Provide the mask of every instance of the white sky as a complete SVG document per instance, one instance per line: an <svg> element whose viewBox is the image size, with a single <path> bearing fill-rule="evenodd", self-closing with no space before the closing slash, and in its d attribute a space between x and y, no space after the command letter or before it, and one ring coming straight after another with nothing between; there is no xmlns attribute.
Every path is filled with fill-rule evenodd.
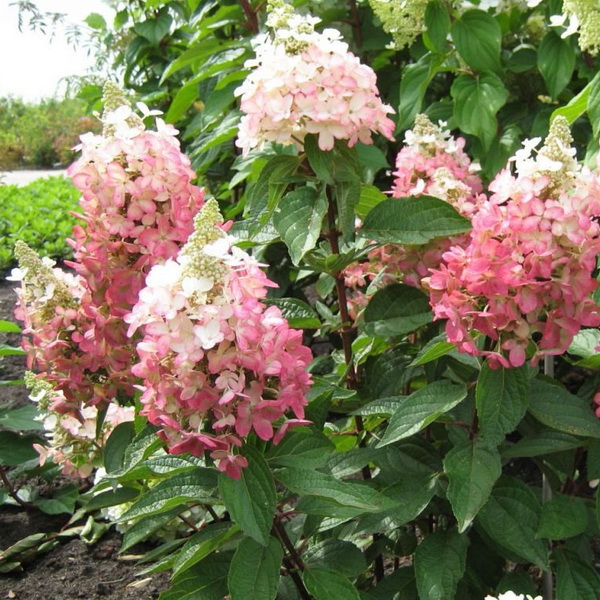
<svg viewBox="0 0 600 600"><path fill-rule="evenodd" d="M14 0L0 0L0 96L12 95L28 101L36 101L40 99L55 96L61 77L84 74L87 68L93 64L92 57L88 56L85 48L74 49L66 43L64 28L59 27L53 39L39 31L31 32L24 25L22 33L18 29L18 11L16 6L10 6ZM33 0L41 12L55 12L66 13L65 25L81 23L86 16L94 12L100 13L111 23L111 10L100 0Z"/></svg>

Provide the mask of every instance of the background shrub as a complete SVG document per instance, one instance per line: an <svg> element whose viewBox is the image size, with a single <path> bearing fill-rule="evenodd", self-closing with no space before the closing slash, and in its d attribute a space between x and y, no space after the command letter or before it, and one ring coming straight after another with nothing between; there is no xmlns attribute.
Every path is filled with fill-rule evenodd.
<svg viewBox="0 0 600 600"><path fill-rule="evenodd" d="M70 257L71 251L65 240L71 233L75 219L69 212L78 209L79 193L69 180L61 176L37 180L24 187L13 185L0 186L0 269L5 270L14 264L13 247L16 240L23 240L42 255L57 259Z"/></svg>

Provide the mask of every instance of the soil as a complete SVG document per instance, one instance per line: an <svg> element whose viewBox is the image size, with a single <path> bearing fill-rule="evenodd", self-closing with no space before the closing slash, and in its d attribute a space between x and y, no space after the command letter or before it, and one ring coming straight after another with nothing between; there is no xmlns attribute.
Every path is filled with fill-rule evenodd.
<svg viewBox="0 0 600 600"><path fill-rule="evenodd" d="M78 539L69 538L44 555L37 554L30 563L25 564L22 571L0 574L0 600L74 600L78 599L143 600L157 599L160 593L169 588L169 574L165 572L139 578L135 575L144 568L132 560L127 560L128 556L143 555L150 547L141 545L134 547L127 552L127 556L119 556L121 537L114 531L109 531L99 542L90 546ZM35 510L27 510L7 505L0 505L0 551L32 534L58 532L66 525L69 515L50 516ZM6 273L0 273L0 319L16 322L13 315L15 296L13 289L17 284L5 280ZM0 381L22 378L25 367L24 357L0 357ZM1 386L0 391L0 407L9 403L16 408L29 402L26 389L22 386ZM0 334L0 344L19 345L19 334Z"/></svg>

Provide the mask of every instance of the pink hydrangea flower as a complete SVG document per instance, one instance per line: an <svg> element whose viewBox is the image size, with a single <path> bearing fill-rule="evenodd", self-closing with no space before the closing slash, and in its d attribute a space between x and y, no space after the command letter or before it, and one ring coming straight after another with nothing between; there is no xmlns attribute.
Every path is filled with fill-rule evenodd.
<svg viewBox="0 0 600 600"><path fill-rule="evenodd" d="M141 327L144 338L136 345L140 361L133 368L134 374L141 378L143 415L160 428L159 434L166 442L171 453L189 452L197 456L209 453L221 471L237 479L248 461L234 451L252 431L262 440L279 439L291 425L304 423L305 396L311 382L306 368L312 358L310 350L302 344L302 332L291 329L278 308L263 303L268 287L275 285L267 279L256 260L235 246L223 230L216 202L209 200L197 218L197 229L177 257L152 268L139 300L125 319L130 325L128 334L133 335ZM296 419L285 420L290 410Z"/></svg>
<svg viewBox="0 0 600 600"><path fill-rule="evenodd" d="M318 19L301 17L292 13L288 7L282 6L272 11L267 23L276 30L274 37L260 36L255 46L256 58L245 64L253 70L236 92L241 98L241 109L244 114L241 120L236 145L242 149L244 154L268 141L287 145L295 144L302 149L304 137L309 133L318 134L318 144L321 150L331 150L336 139L346 139L351 147L359 141L368 144L372 143L371 133L379 133L391 139L395 125L387 115L395 111L380 100L374 71L350 52L336 30L327 29L322 33L316 33L313 28Z"/></svg>
<svg viewBox="0 0 600 600"><path fill-rule="evenodd" d="M544 356L564 353L581 326L595 327L600 324L599 310L590 297L598 284L592 274L600 248L600 228L595 217L600 213L600 179L586 169L579 168L574 158L569 129L565 120L556 118L543 148L534 158L530 155L535 144L527 144L515 157L516 175L505 169L490 185L492 196L473 217L469 244L465 247L453 246L444 255L444 262L427 280L432 306L437 319L447 319L446 330L449 341L456 343L459 349L472 355L488 357L491 366L520 366L532 354L534 363ZM491 347L480 348L476 338L481 335L489 337Z"/></svg>

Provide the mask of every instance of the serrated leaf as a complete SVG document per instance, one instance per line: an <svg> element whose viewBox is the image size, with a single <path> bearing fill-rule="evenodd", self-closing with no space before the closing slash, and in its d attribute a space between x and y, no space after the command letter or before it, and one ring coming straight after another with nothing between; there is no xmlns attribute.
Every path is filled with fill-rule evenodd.
<svg viewBox="0 0 600 600"><path fill-rule="evenodd" d="M359 509L365 512L377 512L396 506L396 501L364 484L355 482L341 481L330 475L316 471L299 468L285 468L276 473L277 479L285 486L296 494L308 496L319 496L330 499L342 506Z"/></svg>
<svg viewBox="0 0 600 600"><path fill-rule="evenodd" d="M23 463L38 457L38 454L33 447L33 443L42 441L37 437L32 435L23 435L13 431L0 431L0 465L11 466L17 466Z"/></svg>
<svg viewBox="0 0 600 600"><path fill-rule="evenodd" d="M403 473L397 477L398 481L384 490L385 495L394 500L398 506L380 513L372 514L361 517L356 530L362 533L377 533L381 531L383 521L397 528L417 518L428 506L435 493L438 477L437 473L426 472L406 475Z"/></svg>
<svg viewBox="0 0 600 600"><path fill-rule="evenodd" d="M281 311L283 316L287 321L291 328L300 329L317 329L321 326L321 322L316 312L306 303L301 300L294 298L266 298L265 304L277 306Z"/></svg>
<svg viewBox="0 0 600 600"><path fill-rule="evenodd" d="M266 457L269 463L276 466L295 466L301 463L304 468L318 468L323 466L327 461L330 454L334 449L333 443L323 434L319 432L315 432L308 429L302 428L293 431L287 434L277 446L272 446Z"/></svg>
<svg viewBox="0 0 600 600"><path fill-rule="evenodd" d="M263 456L257 451L250 447L245 447L241 453L248 459L249 465L243 469L240 479L234 480L223 474L219 478L219 488L226 507L230 514L233 521L249 536L262 545L266 545L268 541L276 506L276 499L275 486L271 472Z"/></svg>
<svg viewBox="0 0 600 600"><path fill-rule="evenodd" d="M425 244L437 237L444 237L466 232L472 228L469 220L460 215L450 204L437 198L423 195L418 197L396 198L387 199L376 205L367 215L362 227L357 230L357 235L382 243L419 244Z"/></svg>
<svg viewBox="0 0 600 600"><path fill-rule="evenodd" d="M419 352L409 366L414 367L426 364L446 355L456 348L455 344L446 341L446 334L441 334L428 342Z"/></svg>
<svg viewBox="0 0 600 600"><path fill-rule="evenodd" d="M167 511L141 518L132 525L128 527L124 534L122 545L120 551L121 553L138 543L146 539L156 531L165 525L179 514L186 506L177 506Z"/></svg>
<svg viewBox="0 0 600 600"><path fill-rule="evenodd" d="M465 74L458 76L452 85L451 94L454 100L454 115L458 125L462 131L477 136L481 141L485 149L489 148L492 142L497 135L498 128L496 116L498 111L506 102L508 98L508 92L502 81L493 72L484 72L477 75Z"/></svg>
<svg viewBox="0 0 600 600"><path fill-rule="evenodd" d="M384 446L413 435L434 421L441 415L447 412L466 398L467 392L466 387L453 384L448 381L437 381L422 388L404 399L402 403L394 413L391 418L385 433L377 447Z"/></svg>
<svg viewBox="0 0 600 600"><path fill-rule="evenodd" d="M535 537L539 525L541 513L541 504L531 489L520 481L507 477L501 477L495 486L488 501L478 514L476 520L490 538L499 546L520 557L525 561L533 563L542 569L548 569L547 549L544 542Z"/></svg>
<svg viewBox="0 0 600 600"><path fill-rule="evenodd" d="M160 482L142 495L122 516L119 520L126 521L139 517L166 511L172 508L193 500L200 501L207 498L217 485L217 474L213 469L197 467L193 470L176 474L171 477Z"/></svg>
<svg viewBox="0 0 600 600"><path fill-rule="evenodd" d="M355 208L357 215L363 220L369 212L376 206L382 202L388 199L388 197L376 187L372 185L361 185L359 200Z"/></svg>
<svg viewBox="0 0 600 600"><path fill-rule="evenodd" d="M458 522L458 530L461 534L468 528L480 509L487 501L495 483L502 473L501 458L497 449L488 447L481 439L477 438L473 440L468 440L449 451L444 460L444 470L448 476L449 484L447 491L447 496Z"/></svg>
<svg viewBox="0 0 600 600"><path fill-rule="evenodd" d="M159 600L222 600L228 594L227 578L233 556L233 552L218 552L206 557L203 561L174 578L172 587L160 595Z"/></svg>
<svg viewBox="0 0 600 600"><path fill-rule="evenodd" d="M273 217L273 224L288 248L293 264L298 265L303 256L316 245L321 231L321 225L327 210L327 201L324 195L315 189L305 186L287 194L283 197Z"/></svg>
<svg viewBox="0 0 600 600"><path fill-rule="evenodd" d="M554 100L563 91L570 81L575 67L575 54L568 40L564 40L558 35L550 29L541 42L538 51L538 68L543 77L550 95Z"/></svg>
<svg viewBox="0 0 600 600"><path fill-rule="evenodd" d="M571 354L582 357L582 360L577 361L575 364L584 368L597 369L600 365L600 354L596 349L600 344L600 331L593 329L585 329L577 333L567 351Z"/></svg>
<svg viewBox="0 0 600 600"><path fill-rule="evenodd" d="M413 566L404 566L385 576L383 580L378 583L377 586L370 591L371 596L376 600L418 600L414 570Z"/></svg>
<svg viewBox="0 0 600 600"><path fill-rule="evenodd" d="M356 545L348 541L331 538L320 541L306 549L302 557L304 563L308 568L321 566L325 568L331 569L348 577L357 577L366 571L367 565L365 558L363 554Z"/></svg>
<svg viewBox="0 0 600 600"><path fill-rule="evenodd" d="M5 344L0 344L0 357L5 356L25 356L26 352L23 349Z"/></svg>
<svg viewBox="0 0 600 600"><path fill-rule="evenodd" d="M552 430L545 430L534 435L528 436L523 438L513 445L503 449L501 453L504 459L511 458L534 457L572 449L581 446L584 440L581 438L563 432Z"/></svg>
<svg viewBox="0 0 600 600"><path fill-rule="evenodd" d="M565 539L576 536L582 533L587 529L588 523L588 511L585 501L581 498L572 497L563 495L555 495L554 497L544 502L542 506L541 520L537 533L537 538L545 538L553 540L558 540Z"/></svg>
<svg viewBox="0 0 600 600"><path fill-rule="evenodd" d="M254 598L262 600L273 600L277 592L279 580L279 572L283 556L283 550L277 538L269 537L267 546L263 546L250 538L246 538L241 541L232 560L228 578L228 587L232 600L246 600Z"/></svg>
<svg viewBox="0 0 600 600"><path fill-rule="evenodd" d="M149 425L136 435L132 440L128 437L127 428L123 427L114 442L115 446L114 465L112 457L110 460L111 471L106 470L111 476L116 478L124 475L137 466L146 458L162 445L162 441L156 434L156 429ZM118 425L115 431L126 423ZM117 458L122 455L122 459ZM119 464L116 469L114 467Z"/></svg>
<svg viewBox="0 0 600 600"><path fill-rule="evenodd" d="M531 384L530 401L528 411L539 421L548 427L574 435L587 437L600 438L600 424L591 409L586 402L570 393L559 385L555 385L544 380L534 379Z"/></svg>
<svg viewBox="0 0 600 600"><path fill-rule="evenodd" d="M255 233L266 225L270 220L289 184L289 179L299 166L299 160L297 156L283 155L278 155L271 158L263 167L257 180L251 187L247 195L247 206L244 214L250 219L257 222L251 233Z"/></svg>
<svg viewBox="0 0 600 600"><path fill-rule="evenodd" d="M41 511L47 514L53 515L65 513L70 514L74 512L75 504L79 496L78 488L74 485L67 485L55 492L52 498L47 499L43 498L36 499L34 503Z"/></svg>
<svg viewBox="0 0 600 600"><path fill-rule="evenodd" d="M414 564L418 594L420 600L444 600L454 598L457 586L465 571L468 542L468 538L452 530L441 531L439 530L426 536L416 549L414 556Z"/></svg>
<svg viewBox="0 0 600 600"><path fill-rule="evenodd" d="M364 331L369 335L374 336L389 337L407 334L432 321L433 317L429 303L428 297L416 288L403 284L392 284L374 294L364 312Z"/></svg>
<svg viewBox="0 0 600 600"><path fill-rule="evenodd" d="M476 405L479 422L480 432L487 442L498 445L504 438L505 434L514 431L527 411L529 388L529 379L526 367L506 369L491 369L486 361L481 370L477 381L476 394Z"/></svg>
<svg viewBox="0 0 600 600"><path fill-rule="evenodd" d="M590 564L584 562L574 554L558 549L553 552L556 560L556 596L557 600L569 600L573 599L582 600L600 600L600 579L598 574Z"/></svg>
<svg viewBox="0 0 600 600"><path fill-rule="evenodd" d="M143 22L134 24L134 31L143 37L149 42L154 45L158 45L159 43L169 31L172 23L172 19L168 12L163 12L156 18L148 18Z"/></svg>
<svg viewBox="0 0 600 600"><path fill-rule="evenodd" d="M136 488L126 487L121 487L114 490L110 490L102 492L93 496L87 504L86 509L90 511L117 505L127 502L130 502L140 494L140 490Z"/></svg>
<svg viewBox="0 0 600 600"><path fill-rule="evenodd" d="M39 414L36 406L31 404L17 408L4 411L0 410L0 426L2 427L20 431L29 431L40 430L44 428L43 423L40 421L35 419Z"/></svg>
<svg viewBox="0 0 600 600"><path fill-rule="evenodd" d="M221 547L227 541L239 531L239 527L228 522L217 522L208 524L190 538L178 553L173 566L173 574L176 576L203 560L210 554Z"/></svg>
<svg viewBox="0 0 600 600"><path fill-rule="evenodd" d="M202 466L202 461L191 455L165 455L155 457L148 460L143 464L153 473L159 475L173 475L180 472L189 471Z"/></svg>
<svg viewBox="0 0 600 600"><path fill-rule="evenodd" d="M315 600L361 600L357 590L347 577L336 571L330 569L320 568L306 569L303 573L303 580L308 592L314 596Z"/></svg>
<svg viewBox="0 0 600 600"><path fill-rule="evenodd" d="M489 14L481 10L473 9L464 12L453 24L451 33L452 39L459 54L474 71L498 71L500 67L501 40L502 36L501 28L497 20Z"/></svg>

